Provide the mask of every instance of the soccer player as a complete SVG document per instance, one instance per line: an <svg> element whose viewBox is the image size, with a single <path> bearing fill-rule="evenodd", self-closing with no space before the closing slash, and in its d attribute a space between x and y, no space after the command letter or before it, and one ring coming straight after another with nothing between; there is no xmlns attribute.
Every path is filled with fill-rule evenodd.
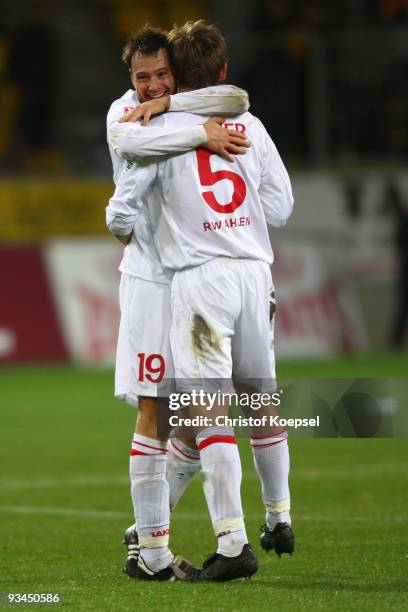
<svg viewBox="0 0 408 612"><path fill-rule="evenodd" d="M122 272L120 291L121 318L118 342L114 395L139 408L130 461L131 491L142 546L145 546L146 573L142 576L157 579L174 579L171 551L159 559L156 551L168 538L167 517L161 522L151 503L161 506L164 498L168 498L170 485L170 506L174 506L200 464L198 451L188 446L189 441L176 440L167 448L166 441L159 438L157 432L157 407L158 383L165 377L174 377L169 340L171 271L162 267L151 239L153 223L148 205L141 211L135 231L125 238L118 236L126 246L120 268ZM229 159L231 153L243 152L246 142L242 135L221 127L219 121L209 120L206 124L180 128L144 128L128 124L117 125L117 119L143 101L166 97L166 106L172 104L171 108L214 113L221 112L240 113L248 107L246 92L233 87L205 89L200 92L169 97L175 90L175 80L169 60L167 37L162 31L146 27L128 41L122 57L130 69L134 90L130 90L112 104L107 117L108 138L116 182L131 169L133 164L119 157L112 142L112 135L117 127L131 139L136 155L158 155L170 152L187 151L201 144ZM129 550L124 572L133 577L143 572L137 570L139 550L138 534L133 527L125 532L125 541ZM167 502L166 516L169 511Z"/></svg>
<svg viewBox="0 0 408 612"><path fill-rule="evenodd" d="M229 380L233 376L247 385L249 379L261 379L261 391L275 391L274 359L270 344L270 305L273 289L270 268L273 258L266 223L277 226L284 225L292 210L293 200L289 178L277 151L260 121L247 112L233 121L234 127L250 137L253 146L244 157L237 157L234 166L202 149L187 154L170 157L161 162L133 169L121 179L107 209L107 223L112 232L126 235L136 222L145 192L152 189L154 203L161 205L156 214L160 220L153 237L162 262L167 267L176 271L172 284L172 318L171 341L176 374L180 390L194 391L196 379L207 379L207 388L216 390L220 379ZM232 429L203 428L198 432L197 439L205 485L204 490L218 544L217 552L206 561L198 578L216 581L251 575L257 568L256 558L247 540L240 498L241 466ZM251 444L256 468L262 483L262 493L267 513L267 524L261 538L262 548L278 550L277 541L284 541L291 553L293 549L293 534L290 527L288 477L289 459L285 432L270 431L270 435L261 440L254 433ZM182 91L189 91L221 81L226 75L226 44L218 30L201 22L190 23L169 33L173 59ZM175 126L194 125L198 118L186 113L172 113L155 120L154 125Z"/></svg>

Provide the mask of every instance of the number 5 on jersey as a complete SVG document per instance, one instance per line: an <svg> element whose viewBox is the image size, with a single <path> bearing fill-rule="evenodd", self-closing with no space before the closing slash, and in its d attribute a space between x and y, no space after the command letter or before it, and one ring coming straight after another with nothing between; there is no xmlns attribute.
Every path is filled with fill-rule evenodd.
<svg viewBox="0 0 408 612"><path fill-rule="evenodd" d="M147 357L145 353L138 353L139 365L139 374L138 378L139 382L143 382L146 380L153 383L158 383L162 381L165 373L165 361L162 355L158 354L153 354L147 355Z"/></svg>
<svg viewBox="0 0 408 612"><path fill-rule="evenodd" d="M206 203L215 211L219 213L233 213L237 208L243 204L246 194L246 185L242 177L238 174L229 170L222 170L212 171L210 163L210 157L214 154L204 148L198 148L196 153L200 183L204 187L210 187L223 180L230 180L234 188L231 200L226 204L221 204L216 198L213 191L203 191L202 195Z"/></svg>

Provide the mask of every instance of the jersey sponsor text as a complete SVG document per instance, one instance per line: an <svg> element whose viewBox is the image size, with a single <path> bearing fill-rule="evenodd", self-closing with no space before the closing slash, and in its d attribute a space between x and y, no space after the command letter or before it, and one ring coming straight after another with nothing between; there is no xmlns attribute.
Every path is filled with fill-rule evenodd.
<svg viewBox="0 0 408 612"><path fill-rule="evenodd" d="M220 230L224 228L233 228L242 227L250 225L251 221L250 216L242 216L240 217L233 217L222 220L203 222L203 231L215 231Z"/></svg>

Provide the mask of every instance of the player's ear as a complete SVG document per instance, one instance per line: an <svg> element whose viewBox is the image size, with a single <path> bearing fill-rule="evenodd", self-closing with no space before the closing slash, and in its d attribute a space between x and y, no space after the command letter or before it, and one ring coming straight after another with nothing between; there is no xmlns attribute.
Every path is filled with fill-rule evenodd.
<svg viewBox="0 0 408 612"><path fill-rule="evenodd" d="M228 64L226 61L223 67L220 72L219 79L219 81L223 81L226 79L227 73Z"/></svg>

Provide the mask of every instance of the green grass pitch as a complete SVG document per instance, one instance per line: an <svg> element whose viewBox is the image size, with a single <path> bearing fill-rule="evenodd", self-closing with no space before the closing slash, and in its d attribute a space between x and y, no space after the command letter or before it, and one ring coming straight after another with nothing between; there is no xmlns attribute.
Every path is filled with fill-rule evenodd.
<svg viewBox="0 0 408 612"><path fill-rule="evenodd" d="M128 483L128 456L135 411L112 398L112 371L80 370L68 367L3 368L0 372L1 410L0 592L61 593L65 608L72 610L196 610L340 610L407 610L408 545L407 444L404 439L292 439L290 444L292 469L291 478L293 525L297 540L293 557L262 553L258 543L259 526L264 522L260 491L246 439L240 442L244 473L242 494L249 536L261 566L251 581L242 580L224 584L144 583L130 580L121 572L126 550L121 544L123 529L133 522ZM171 550L199 563L214 550L215 544L198 475L172 516ZM384 355L320 362L296 362L279 366L281 376L329 377L408 376L407 356Z"/></svg>

